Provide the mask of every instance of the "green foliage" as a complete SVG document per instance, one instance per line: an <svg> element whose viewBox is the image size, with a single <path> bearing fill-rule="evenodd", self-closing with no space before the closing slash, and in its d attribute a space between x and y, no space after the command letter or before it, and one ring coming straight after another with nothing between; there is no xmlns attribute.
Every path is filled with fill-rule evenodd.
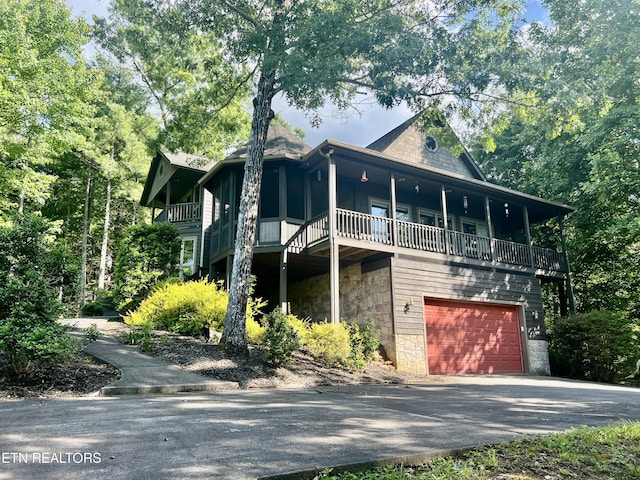
<svg viewBox="0 0 640 480"><path fill-rule="evenodd" d="M640 423L636 422L601 428L586 427L539 437L506 442L496 446L480 447L461 454L447 457L439 457L420 465L393 465L372 468L366 471L344 472L340 473L324 470L313 478L320 480L401 480L409 479L432 480L487 480L501 478L520 480L539 478L640 479L640 471L637 464L637 457L640 453Z"/></svg>
<svg viewBox="0 0 640 480"><path fill-rule="evenodd" d="M96 292L96 298L94 301L88 302L84 305L80 313L85 316L103 316L107 311L116 311L116 307L114 300L113 292L104 291L104 290Z"/></svg>
<svg viewBox="0 0 640 480"><path fill-rule="evenodd" d="M640 205L637 188L640 183L638 118L640 110L639 66L636 53L637 35L640 24L640 11L625 0L599 0L570 4L561 0L545 0L553 27L537 24L532 25L525 40L514 52L514 84L518 90L512 98L516 101L505 108L495 121L492 131L495 148L480 150L477 157L484 171L492 181L535 195L575 206L578 210L567 219L566 231L578 309L583 312L594 310L623 310L633 318L640 319L640 300L636 287L640 281ZM534 232L536 244L544 243L544 237Z"/></svg>
<svg viewBox="0 0 640 480"><path fill-rule="evenodd" d="M176 271L180 250L180 232L175 226L167 222L162 222L149 225L137 225L129 228L126 232L117 255L114 269L115 279L115 288L114 295L118 303L119 310L126 311L136 308L156 283L171 276Z"/></svg>
<svg viewBox="0 0 640 480"><path fill-rule="evenodd" d="M93 342L100 339L104 337L104 334L100 331L95 323L88 327L83 330L83 335L85 340L89 343Z"/></svg>
<svg viewBox="0 0 640 480"><path fill-rule="evenodd" d="M124 336L129 345L136 345L141 350L145 352L151 352L153 349L153 342L152 335L153 325L150 323L145 323L131 328L129 332Z"/></svg>
<svg viewBox="0 0 640 480"><path fill-rule="evenodd" d="M150 324L154 328L177 332L187 335L199 336L202 328L207 323L212 330L220 331L228 303L228 297L225 291L221 289L219 284L204 279L182 283L167 282L157 288L142 302L138 308L124 317L126 324L133 326Z"/></svg>
<svg viewBox="0 0 640 480"><path fill-rule="evenodd" d="M630 320L622 312L606 311L594 311L587 314L580 314L556 319L549 327L549 351L552 373L572 378L611 383L628 375L635 370L635 363L640 357L640 341L637 324Z"/></svg>
<svg viewBox="0 0 640 480"><path fill-rule="evenodd" d="M61 306L57 299L56 283L54 278L49 277L45 268L47 258L50 253L51 237L48 236L50 225L39 217L27 216L18 217L13 225L0 225L0 349L8 364L9 374L18 377L30 377L49 364L64 361L76 352L77 344L55 320L61 310Z"/></svg>
<svg viewBox="0 0 640 480"><path fill-rule="evenodd" d="M301 344L300 339L295 329L288 323L287 318L278 308L266 316L266 330L264 338L265 351L264 354L265 362L272 367L278 367L286 365L291 359L293 352L300 348Z"/></svg>
<svg viewBox="0 0 640 480"><path fill-rule="evenodd" d="M114 0L110 6L109 19L97 19L94 39L123 65L134 63L145 91L141 92L148 104L147 109L158 111L162 124L159 141L169 149L204 155L210 158L223 158L225 150L247 136L249 122L244 102L248 93L249 84L244 80L248 74L245 65L228 62L221 53L220 37L208 32L189 28L175 6L137 0Z"/></svg>
<svg viewBox="0 0 640 480"><path fill-rule="evenodd" d="M351 353L349 359L349 366L358 369L363 369L372 361L377 352L380 345L380 330L377 329L373 321L369 321L362 327L356 323L346 324L349 335L351 349Z"/></svg>

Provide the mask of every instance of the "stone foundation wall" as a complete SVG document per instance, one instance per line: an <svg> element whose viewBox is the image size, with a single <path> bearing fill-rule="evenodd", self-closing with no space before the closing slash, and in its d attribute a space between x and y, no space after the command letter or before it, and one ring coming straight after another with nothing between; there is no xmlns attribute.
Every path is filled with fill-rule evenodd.
<svg viewBox="0 0 640 480"><path fill-rule="evenodd" d="M529 360L529 374L534 375L551 376L548 350L548 342L545 340L533 340L529 339L527 342L527 352Z"/></svg>
<svg viewBox="0 0 640 480"><path fill-rule="evenodd" d="M392 320L392 307L390 269L388 265L374 270L363 272L361 264L355 264L341 270L340 275L340 321L355 322L362 325L372 319L381 332L380 339L388 359L395 363L396 359L395 341ZM293 313L300 317L309 317L314 321L323 321L330 317L330 280L329 273L307 279L289 287L289 302Z"/></svg>

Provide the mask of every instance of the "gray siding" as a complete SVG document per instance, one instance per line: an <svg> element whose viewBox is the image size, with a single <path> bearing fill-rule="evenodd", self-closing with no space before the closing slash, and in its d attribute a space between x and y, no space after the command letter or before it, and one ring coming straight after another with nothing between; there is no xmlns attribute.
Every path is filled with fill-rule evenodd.
<svg viewBox="0 0 640 480"><path fill-rule="evenodd" d="M424 331L423 307L424 297L462 301L479 302L487 302L510 305L518 305L525 308L527 337L532 340L546 340L540 283L536 277L517 273L496 271L491 269L484 270L432 262L412 257L398 256L393 261L394 308L397 334L422 335ZM412 303L407 312L405 307L408 302Z"/></svg>

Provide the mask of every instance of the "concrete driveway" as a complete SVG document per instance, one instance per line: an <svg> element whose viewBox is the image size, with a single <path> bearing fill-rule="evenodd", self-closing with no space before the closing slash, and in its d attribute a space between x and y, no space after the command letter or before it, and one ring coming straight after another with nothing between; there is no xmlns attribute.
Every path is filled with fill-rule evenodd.
<svg viewBox="0 0 640 480"><path fill-rule="evenodd" d="M500 376L496 377L458 377L427 385L391 386L325 387L301 390L236 391L149 396L95 397L66 400L25 400L0 402L0 480L57 479L239 479L256 478L331 466L398 458L419 458L440 452L507 440L527 434L536 435L583 425L607 425L623 420L640 420L640 389L574 382L545 378Z"/></svg>

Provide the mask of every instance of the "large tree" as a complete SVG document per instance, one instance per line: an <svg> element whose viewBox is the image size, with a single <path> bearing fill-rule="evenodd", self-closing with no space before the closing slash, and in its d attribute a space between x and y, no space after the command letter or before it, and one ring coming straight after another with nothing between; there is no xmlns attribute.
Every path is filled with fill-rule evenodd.
<svg viewBox="0 0 640 480"><path fill-rule="evenodd" d="M140 87L137 91L147 104L148 110L158 116L161 126L158 143L170 149L221 159L227 149L246 138L248 119L245 102L248 89L246 79L249 73L242 63L228 63L220 52L224 39L211 33L186 28L178 10L165 2L141 0L112 0L109 18L95 18L94 37L103 48L117 59L122 68L130 69L134 74Z"/></svg>
<svg viewBox="0 0 640 480"><path fill-rule="evenodd" d="M79 139L76 126L85 121L91 110L90 100L95 96L97 86L94 75L85 68L82 50L87 41L88 28L82 20L73 18L62 0L5 0L0 3L0 160L0 176L3 185L0 197L0 219L7 210L25 210L25 204L34 203L37 209L46 196L52 177L42 174L41 166L55 156L73 148Z"/></svg>
<svg viewBox="0 0 640 480"><path fill-rule="evenodd" d="M241 196L228 308L223 336L224 343L233 350L244 351L246 346L244 317L248 296L266 137L270 121L274 116L271 105L275 95L283 94L291 105L309 111L315 121L319 121L314 113L328 100L345 109L360 92L371 92L381 105L391 107L405 101L416 110L438 106L441 99L453 96L466 99L467 106L492 84L495 75L496 55L513 37L512 25L520 10L520 2L460 0L411 1L393 0L315 0L306 1L274 0L183 0L178 2L198 30L212 32L222 40L223 56L236 64L250 65L254 72L252 80L254 86L253 115ZM161 4L165 2L149 0L149 3Z"/></svg>
<svg viewBox="0 0 640 480"><path fill-rule="evenodd" d="M574 205L578 208L568 221L569 244L579 309L586 311L597 309L623 309L640 318L637 284L640 280L640 201L640 130L637 122L640 117L640 61L637 48L640 37L640 3L636 0L592 0L588 2L569 3L558 0L547 0L543 3L549 10L552 25L533 24L519 50L526 61L518 65L529 81L522 83L517 105L509 107L494 125L495 150L482 152L479 157L487 172L503 184Z"/></svg>

